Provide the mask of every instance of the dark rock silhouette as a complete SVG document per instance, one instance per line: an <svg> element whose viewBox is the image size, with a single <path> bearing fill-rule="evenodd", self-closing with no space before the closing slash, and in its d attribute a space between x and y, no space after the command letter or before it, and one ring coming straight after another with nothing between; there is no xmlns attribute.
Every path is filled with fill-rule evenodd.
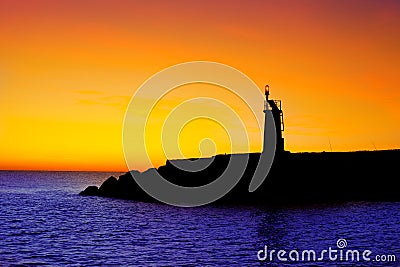
<svg viewBox="0 0 400 267"><path fill-rule="evenodd" d="M88 196L95 196L99 195L98 187L96 186L88 186L85 190L80 193L81 195Z"/></svg>
<svg viewBox="0 0 400 267"><path fill-rule="evenodd" d="M117 194L118 192L118 179L113 176L112 176L107 179L107 180L103 182L99 189L99 194L106 196L113 196Z"/></svg>
<svg viewBox="0 0 400 267"><path fill-rule="evenodd" d="M400 192L397 186L399 177L398 167L400 156L400 150L387 150L385 151L374 151L315 153L292 153L286 152L276 157L266 180L255 192L248 192L248 187L260 157L260 153L249 154L249 161L246 169L239 183L227 194L217 202L222 203L268 205L275 204L326 203L331 202L364 201L400 201ZM227 166L231 155L218 155L213 158L212 163L205 169L198 172L189 172L181 170L169 161L165 165L158 168L157 172L167 180L178 185L192 187L207 184L218 178ZM91 186L82 191L80 195L92 195L121 198L147 202L155 200L149 196L137 185L130 172L117 178L113 177L108 178L98 189ZM144 174L134 170L134 176Z"/></svg>

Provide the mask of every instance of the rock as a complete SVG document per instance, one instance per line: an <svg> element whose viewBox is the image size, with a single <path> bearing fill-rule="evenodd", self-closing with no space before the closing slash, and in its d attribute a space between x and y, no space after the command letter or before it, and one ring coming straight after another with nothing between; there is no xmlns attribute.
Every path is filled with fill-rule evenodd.
<svg viewBox="0 0 400 267"><path fill-rule="evenodd" d="M80 195L87 196L97 196L99 194L99 190L97 186L88 186L84 191L80 192Z"/></svg>
<svg viewBox="0 0 400 267"><path fill-rule="evenodd" d="M107 180L103 182L98 191L99 191L99 195L104 196L116 196L118 192L118 180L114 176L110 176Z"/></svg>

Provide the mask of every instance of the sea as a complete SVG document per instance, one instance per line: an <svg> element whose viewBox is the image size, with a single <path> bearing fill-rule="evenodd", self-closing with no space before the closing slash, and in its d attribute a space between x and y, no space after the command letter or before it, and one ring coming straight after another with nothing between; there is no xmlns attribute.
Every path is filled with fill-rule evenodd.
<svg viewBox="0 0 400 267"><path fill-rule="evenodd" d="M120 175L120 173L88 172L6 171L0 171L0 266L297 266L400 266L400 203L382 203L360 202L320 205L271 207L210 205L193 208L181 208L159 203L147 203L109 198L80 196L79 192L89 185L98 185L111 175Z"/></svg>

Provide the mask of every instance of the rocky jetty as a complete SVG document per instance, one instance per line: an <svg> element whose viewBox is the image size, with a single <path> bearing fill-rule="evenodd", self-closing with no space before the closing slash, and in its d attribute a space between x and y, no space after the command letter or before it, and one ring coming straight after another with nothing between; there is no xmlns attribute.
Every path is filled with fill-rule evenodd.
<svg viewBox="0 0 400 267"><path fill-rule="evenodd" d="M400 201L400 191L398 186L400 155L400 150L377 151L304 153L292 153L286 152L276 158L266 180L255 192L248 192L248 187L260 157L258 153L249 154L249 161L246 169L239 183L227 194L217 202L224 203L262 205L293 203L297 204L306 203L320 203L358 201ZM208 167L198 172L187 172L179 169L169 161L155 170L166 179L175 184L191 187L207 184L218 178L228 165L231 155L216 155ZM129 171L118 178L110 176L100 187L90 186L80 193L81 195L111 197L147 202L156 201L145 193L136 183ZM136 171L131 171L135 176L146 174Z"/></svg>

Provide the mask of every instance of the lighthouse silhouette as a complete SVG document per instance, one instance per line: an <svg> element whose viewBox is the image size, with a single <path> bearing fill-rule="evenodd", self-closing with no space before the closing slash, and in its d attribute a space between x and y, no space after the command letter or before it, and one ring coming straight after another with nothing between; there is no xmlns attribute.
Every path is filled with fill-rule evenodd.
<svg viewBox="0 0 400 267"><path fill-rule="evenodd" d="M283 117L282 104L281 100L275 100L269 99L270 90L269 85L265 85L265 99L264 112L265 114L264 127L263 154L266 150L268 139L267 132L268 132L266 128L268 124L267 123L268 116L267 115L267 111L272 111L272 116L274 120L276 133L276 145L275 154L279 155L284 152L284 138L282 137L282 133L284 130L284 124Z"/></svg>

